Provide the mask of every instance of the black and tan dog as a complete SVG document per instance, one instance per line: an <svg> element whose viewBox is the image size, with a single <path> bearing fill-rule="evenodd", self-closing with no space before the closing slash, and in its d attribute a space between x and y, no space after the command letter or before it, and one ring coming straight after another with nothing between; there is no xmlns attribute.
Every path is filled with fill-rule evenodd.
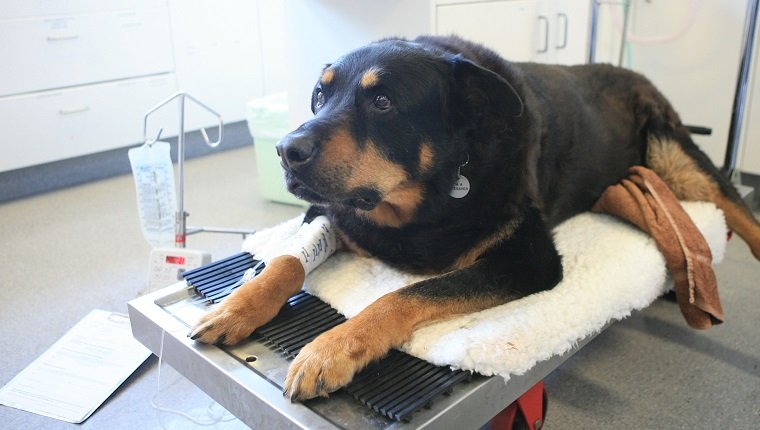
<svg viewBox="0 0 760 430"><path fill-rule="evenodd" d="M632 165L645 165L660 175L680 199L712 201L725 212L728 225L750 244L753 254L760 259L760 226L732 186L695 145L668 101L643 76L607 65L569 67L507 62L488 49L456 38L421 37L414 40L382 40L348 54L324 69L310 99L315 116L277 144L290 192L312 203L307 219L323 213L331 220L345 249L375 257L399 268L436 276L385 295L349 321L325 333L306 346L290 366L284 392L293 400L321 396L348 383L359 369L408 340L414 328L434 320L491 307L554 287L562 278L562 264L550 230L565 219L591 208L605 188L620 181ZM201 342L238 343L271 318L304 281L304 271L295 257L275 257L261 275L243 286L203 319L190 335ZM470 184L452 193L460 173Z"/></svg>

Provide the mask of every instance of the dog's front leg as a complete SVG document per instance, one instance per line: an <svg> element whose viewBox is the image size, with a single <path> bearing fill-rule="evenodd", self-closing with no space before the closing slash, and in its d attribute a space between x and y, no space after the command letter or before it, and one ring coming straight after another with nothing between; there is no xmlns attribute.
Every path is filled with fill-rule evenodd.
<svg viewBox="0 0 760 430"><path fill-rule="evenodd" d="M390 349L400 346L410 339L414 329L423 324L455 315L473 312L504 303L511 298L507 295L468 288L468 284L480 286L488 278L478 271L487 265L481 261L465 269L411 285L383 296L348 321L324 333L303 348L291 365L284 385L285 395L292 400L301 400L328 394L349 383L357 372L373 361L382 358Z"/></svg>
<svg viewBox="0 0 760 430"><path fill-rule="evenodd" d="M338 248L337 239L331 228L329 220L324 216L318 216L307 223L303 224L296 235L284 246L283 254L268 261L264 270L257 276L243 284L214 309L204 315L188 336L199 342L232 345L242 341L258 328L271 320L279 311L289 298L301 289L306 275L332 254Z"/></svg>
<svg viewBox="0 0 760 430"><path fill-rule="evenodd" d="M302 349L291 365L284 386L284 395L294 401L320 396L326 397L330 393L349 383L357 372L371 362L383 357L391 348L400 346L410 338L414 328L424 322L438 319L458 313L472 312L498 303L490 300L468 300L463 297L439 300L414 293L421 287L414 285L400 291L387 294L344 323L322 334Z"/></svg>
<svg viewBox="0 0 760 430"><path fill-rule="evenodd" d="M221 303L202 318L188 336L192 339L205 343L232 345L238 343L250 335L256 329L271 320L277 314L288 298L300 290L305 278L305 273L299 259L289 255L283 255L272 259L258 276L240 286Z"/></svg>
<svg viewBox="0 0 760 430"><path fill-rule="evenodd" d="M468 267L419 282L383 296L348 321L324 333L303 348L291 365L284 386L284 394L292 400L301 400L319 396L325 396L350 382L356 373L371 362L380 359L392 348L401 346L410 339L414 329L424 324L456 315L474 312L526 296L535 292L549 289L559 282L562 276L561 260L548 233L540 222L539 229L526 232L500 246Z"/></svg>

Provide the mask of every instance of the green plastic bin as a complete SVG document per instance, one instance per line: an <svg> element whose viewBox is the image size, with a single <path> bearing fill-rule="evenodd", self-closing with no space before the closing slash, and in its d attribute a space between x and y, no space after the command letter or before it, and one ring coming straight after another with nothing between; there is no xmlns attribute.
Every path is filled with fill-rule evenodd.
<svg viewBox="0 0 760 430"><path fill-rule="evenodd" d="M309 204L298 199L288 192L284 182L284 178L280 160L276 152L275 146L279 139L289 132L289 124L287 98L287 93L277 93L254 100L247 104L249 130L253 138L259 182L259 187L261 195L268 200L276 202L304 206Z"/></svg>

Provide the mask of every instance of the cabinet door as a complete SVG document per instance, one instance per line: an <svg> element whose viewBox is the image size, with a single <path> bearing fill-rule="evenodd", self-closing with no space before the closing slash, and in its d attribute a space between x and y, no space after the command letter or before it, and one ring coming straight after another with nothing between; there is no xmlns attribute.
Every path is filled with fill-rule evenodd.
<svg viewBox="0 0 760 430"><path fill-rule="evenodd" d="M444 35L455 34L486 46L494 50L507 59L514 61L528 61L533 59L536 51L537 2L533 0L504 0L480 3L438 4L436 8L435 34Z"/></svg>
<svg viewBox="0 0 760 430"><path fill-rule="evenodd" d="M534 61L546 63L567 64L581 64L586 62L589 37L589 21L591 4L589 0L543 0L538 3L537 11L538 15L536 33L537 47L533 57Z"/></svg>
<svg viewBox="0 0 760 430"><path fill-rule="evenodd" d="M589 39L589 23L591 2L587 0L555 0L550 2L549 20L552 27L550 45L553 52L551 62L562 64L581 64L586 63Z"/></svg>

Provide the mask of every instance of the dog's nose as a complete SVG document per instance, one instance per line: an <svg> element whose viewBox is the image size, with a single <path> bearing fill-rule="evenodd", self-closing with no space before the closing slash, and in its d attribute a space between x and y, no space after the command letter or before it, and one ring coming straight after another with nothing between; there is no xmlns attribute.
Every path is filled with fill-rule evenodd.
<svg viewBox="0 0 760 430"><path fill-rule="evenodd" d="M291 168L301 167L307 164L314 158L316 151L316 146L313 140L306 136L288 135L279 141L276 146L277 153L281 158L284 164Z"/></svg>

